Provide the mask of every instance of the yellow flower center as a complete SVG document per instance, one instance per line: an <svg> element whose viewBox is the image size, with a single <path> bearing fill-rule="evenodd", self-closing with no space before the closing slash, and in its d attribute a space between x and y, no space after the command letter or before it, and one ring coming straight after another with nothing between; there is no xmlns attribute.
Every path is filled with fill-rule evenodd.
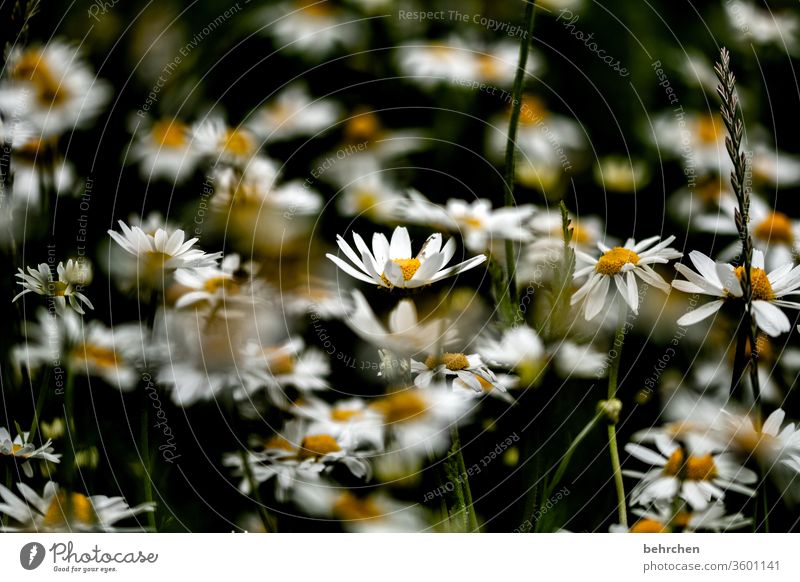
<svg viewBox="0 0 800 582"><path fill-rule="evenodd" d="M288 440L281 436L277 435L273 435L273 436L266 440L264 444L264 449L274 449L281 450L289 452L294 452L295 448Z"/></svg>
<svg viewBox="0 0 800 582"><path fill-rule="evenodd" d="M220 290L225 289L229 292L235 292L237 287L235 281L230 277L224 275L210 278L205 281L203 287L206 292L213 294Z"/></svg>
<svg viewBox="0 0 800 582"><path fill-rule="evenodd" d="M16 456L19 451L23 449L23 445L17 444L12 444L11 449L11 453L9 453L13 456ZM24 455L22 456L26 456L28 455Z"/></svg>
<svg viewBox="0 0 800 582"><path fill-rule="evenodd" d="M773 290L767 274L764 270L756 267L751 267L750 280L752 291L752 299L759 300L769 301L775 298ZM736 275L742 282L744 274L744 267L739 266L735 270Z"/></svg>
<svg viewBox="0 0 800 582"><path fill-rule="evenodd" d="M718 131L722 128L722 120L716 115L707 115L699 118L697 125L697 136L701 143L708 145L714 144L719 141L719 135Z"/></svg>
<svg viewBox="0 0 800 582"><path fill-rule="evenodd" d="M367 498L360 498L347 491L337 498L333 505L333 513L338 519L347 521L352 520L374 519L382 516L383 512L375 502Z"/></svg>
<svg viewBox="0 0 800 582"><path fill-rule="evenodd" d="M150 134L152 139L157 145L169 148L178 148L183 146L187 143L186 134L186 125L176 120L164 119L155 122L152 126Z"/></svg>
<svg viewBox="0 0 800 582"><path fill-rule="evenodd" d="M42 53L38 50L29 50L22 55L11 73L12 77L18 80L32 82L36 90L36 97L42 107L57 107L63 104L69 97L68 93L62 85L61 80L56 78L44 59Z"/></svg>
<svg viewBox="0 0 800 582"><path fill-rule="evenodd" d="M281 352L273 348L268 348L264 350L264 352L268 359L268 368L271 373L275 375L284 375L291 374L295 368L295 361L293 355L288 352Z"/></svg>
<svg viewBox="0 0 800 582"><path fill-rule="evenodd" d="M318 0L298 0L296 3L298 9L302 10L303 14L312 17L320 18L328 16L334 13L334 11L330 5L330 3L326 1L319 2Z"/></svg>
<svg viewBox="0 0 800 582"><path fill-rule="evenodd" d="M392 259L392 262L399 266L401 270L403 278L406 281L412 279L414 275L421 265L421 261L416 258L412 258L408 259ZM386 285L391 286L391 283L384 273L380 276Z"/></svg>
<svg viewBox="0 0 800 582"><path fill-rule="evenodd" d="M667 527L660 521L648 518L643 518L636 521L630 528L629 533L667 533Z"/></svg>
<svg viewBox="0 0 800 582"><path fill-rule="evenodd" d="M487 79L494 80L499 78L502 72L501 62L496 58L488 54L483 54L478 57L478 68L481 76Z"/></svg>
<svg viewBox="0 0 800 582"><path fill-rule="evenodd" d="M350 409L339 408L331 410L331 416L332 420L339 422L346 422L354 418L361 416L362 412L356 409Z"/></svg>
<svg viewBox="0 0 800 582"><path fill-rule="evenodd" d="M714 480L718 474L716 466L713 457L710 453L702 456L690 456L684 460L683 450L678 447L670 456L663 470L664 475L679 476L686 480L701 481Z"/></svg>
<svg viewBox="0 0 800 582"><path fill-rule="evenodd" d="M318 458L334 452L341 451L341 448L333 436L325 434L307 436L302 440L298 456L301 459Z"/></svg>
<svg viewBox="0 0 800 582"><path fill-rule="evenodd" d="M722 194L724 191L719 179L709 179L700 185L696 191L696 193L700 200L705 204L710 204L718 202L721 198Z"/></svg>
<svg viewBox="0 0 800 582"><path fill-rule="evenodd" d="M524 95L522 99L520 114L520 123L528 125L539 123L548 117L549 113L542 100L538 97L531 95Z"/></svg>
<svg viewBox="0 0 800 582"><path fill-rule="evenodd" d="M440 365L444 365L449 370L454 371L463 370L469 367L469 361L465 354L461 353L443 353L441 356L431 355L426 359L425 363L428 368L433 369Z"/></svg>
<svg viewBox="0 0 800 582"><path fill-rule="evenodd" d="M226 134L225 139L224 149L229 153L236 156L247 156L253 151L254 147L252 140L248 134L244 130L238 129L229 129Z"/></svg>
<svg viewBox="0 0 800 582"><path fill-rule="evenodd" d="M119 364L117 356L114 350L108 348L87 343L85 343L73 349L73 355L76 360L88 363L101 368L116 368Z"/></svg>
<svg viewBox="0 0 800 582"><path fill-rule="evenodd" d="M754 228L753 233L756 238L773 243L792 245L794 241L793 227L790 219L786 214L779 212L771 212L765 219Z"/></svg>
<svg viewBox="0 0 800 582"><path fill-rule="evenodd" d="M68 286L67 282L59 281L53 281L48 283L48 287L47 292L52 296L58 297L65 296Z"/></svg>
<svg viewBox="0 0 800 582"><path fill-rule="evenodd" d="M381 134L381 125L378 117L374 112L368 111L360 110L355 112L345 125L344 132L345 140L350 143L359 143L373 141Z"/></svg>
<svg viewBox="0 0 800 582"><path fill-rule="evenodd" d="M44 516L43 525L49 528L55 528L64 527L69 524L76 523L86 525L94 525L97 521L97 516L91 503L87 497L78 493L71 493L59 492L52 500Z"/></svg>
<svg viewBox="0 0 800 582"><path fill-rule="evenodd" d="M606 275L614 275L619 273L626 264L630 264L637 265L640 259L638 255L632 250L620 247L615 247L604 253L599 259L595 268L596 272Z"/></svg>
<svg viewBox="0 0 800 582"><path fill-rule="evenodd" d="M412 420L416 417L424 414L427 410L428 406L425 400L412 390L407 390L387 395L372 405L381 413L387 423L391 423L402 422Z"/></svg>

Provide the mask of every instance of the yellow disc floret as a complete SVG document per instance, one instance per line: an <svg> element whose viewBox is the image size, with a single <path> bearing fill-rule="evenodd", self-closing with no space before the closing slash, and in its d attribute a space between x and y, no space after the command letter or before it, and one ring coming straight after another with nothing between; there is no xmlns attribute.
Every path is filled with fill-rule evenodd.
<svg viewBox="0 0 800 582"><path fill-rule="evenodd" d="M629 249L621 247L614 247L602 255L599 259L595 267L596 272L605 275L614 275L619 273L626 264L637 265L640 259L637 253Z"/></svg>
<svg viewBox="0 0 800 582"><path fill-rule="evenodd" d="M783 244L792 245L794 242L794 237L793 226L790 219L786 214L779 212L771 212L765 219L755 226L752 234L757 238L775 244Z"/></svg>
<svg viewBox="0 0 800 582"><path fill-rule="evenodd" d="M333 436L326 434L319 434L317 435L308 435L302 440L298 456L301 459L318 458L328 454L341 451L341 448Z"/></svg>
<svg viewBox="0 0 800 582"><path fill-rule="evenodd" d="M752 291L752 296L753 300L760 300L769 301L776 298L767 274L763 269L755 267L751 267L750 276L750 280ZM744 267L739 267L735 268L735 273L741 282L743 278L744 272Z"/></svg>

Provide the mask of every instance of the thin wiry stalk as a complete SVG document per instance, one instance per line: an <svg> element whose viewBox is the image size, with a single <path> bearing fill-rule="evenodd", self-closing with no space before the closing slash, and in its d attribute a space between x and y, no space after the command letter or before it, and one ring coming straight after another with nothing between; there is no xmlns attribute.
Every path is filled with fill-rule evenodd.
<svg viewBox="0 0 800 582"><path fill-rule="evenodd" d="M749 221L750 193L746 180L748 159L742 148L744 125L738 95L735 88L736 78L730 67L730 56L728 50L723 47L720 52L720 60L715 66L715 72L719 81L717 91L721 99L720 112L728 134L725 141L728 154L733 164L731 175L731 185L739 206L735 211L735 222L742 245L742 261L743 271L741 279L745 308L738 338L737 355L731 387L732 394L740 380L741 371L744 366L745 346L748 342L750 347L749 362L749 369L757 426L761 425L761 399L756 358L757 354L756 343L757 331L752 309L752 291L751 278L753 243L749 231Z"/></svg>
<svg viewBox="0 0 800 582"><path fill-rule="evenodd" d="M525 74L534 24L535 0L526 0L523 28L524 32L520 43L519 58L512 91L512 107L508 130L508 136L505 153L505 188L504 205L511 208L516 204L514 196L515 170L515 156L517 132L522 104L522 96L525 80ZM515 279L514 243L508 239L505 244L506 264L505 280L504 285L507 291L507 297L516 310L518 306L518 296Z"/></svg>

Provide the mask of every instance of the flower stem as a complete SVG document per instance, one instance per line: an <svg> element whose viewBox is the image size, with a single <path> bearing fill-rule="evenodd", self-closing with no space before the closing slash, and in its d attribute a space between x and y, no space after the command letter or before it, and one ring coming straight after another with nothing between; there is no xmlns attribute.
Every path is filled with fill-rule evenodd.
<svg viewBox="0 0 800 582"><path fill-rule="evenodd" d="M535 0L526 0L525 7L522 39L520 43L519 58L512 91L512 106L505 153L505 186L504 205L512 208L516 203L514 196L516 138L522 104L522 95L525 82L525 75L534 24ZM515 279L514 245L510 239L505 242L506 268L505 285L508 291L508 301L515 305L519 302Z"/></svg>
<svg viewBox="0 0 800 582"><path fill-rule="evenodd" d="M616 422L609 422L607 429L610 454L618 505L618 516L620 525L628 526L625 493L621 470L621 466L618 445L616 435ZM618 379L620 360L625 337L625 325L627 310L623 309L619 326L616 332L612 352L613 356L609 372L608 391L608 401L616 398Z"/></svg>
<svg viewBox="0 0 800 582"><path fill-rule="evenodd" d="M247 451L243 449L239 452L242 458L242 466L244 475L258 507L258 513L265 531L267 533L276 531L275 525L272 518L268 512L258 489L258 485L255 481L249 462Z"/></svg>
<svg viewBox="0 0 800 582"><path fill-rule="evenodd" d="M466 467L461 449L460 437L457 425L453 424L451 428L451 435L452 445L445 463L445 472L448 479L454 486L456 505L455 509L451 512L451 516L460 514L464 515L464 531L477 533L481 532L475 511Z"/></svg>
<svg viewBox="0 0 800 582"><path fill-rule="evenodd" d="M144 465L144 497L146 502L150 503L154 502L152 479L152 466L150 453L149 436L149 412L147 399L146 396L141 416L141 431L140 435L141 441L142 456ZM152 531L157 531L155 511L147 512L148 525Z"/></svg>

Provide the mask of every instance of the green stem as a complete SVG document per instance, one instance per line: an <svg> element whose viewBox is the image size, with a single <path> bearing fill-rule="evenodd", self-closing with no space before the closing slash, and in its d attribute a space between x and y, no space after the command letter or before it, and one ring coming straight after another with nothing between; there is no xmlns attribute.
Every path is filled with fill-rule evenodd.
<svg viewBox="0 0 800 582"><path fill-rule="evenodd" d="M250 467L247 450L242 449L240 453L242 460L243 473L253 494L255 500L258 507L258 512L263 526L266 533L274 532L276 530L273 518L269 515L258 488L258 484L256 483Z"/></svg>
<svg viewBox="0 0 800 582"><path fill-rule="evenodd" d="M71 493L74 485L74 478L76 470L76 449L77 443L76 426L74 414L74 375L71 365L66 368L66 375L64 397L65 421L69 438L65 444L64 461L66 487ZM68 494L67 499L71 499Z"/></svg>
<svg viewBox="0 0 800 582"><path fill-rule="evenodd" d="M144 497L146 502L150 503L154 503L153 487L152 480L152 466L150 453L149 436L149 415L148 402L145 400L141 416L140 435L143 461L144 465ZM157 531L156 518L155 511L147 512L148 526L153 531Z"/></svg>
<svg viewBox="0 0 800 582"><path fill-rule="evenodd" d="M48 392L48 387L50 376L50 369L46 367L43 373L43 380L42 380L36 402L34 416L32 421L32 425L29 432L28 441L33 442L38 431L43 407L44 406L45 396Z"/></svg>
<svg viewBox="0 0 800 582"><path fill-rule="evenodd" d="M515 155L517 131L522 105L522 96L525 80L525 73L534 25L535 0L526 1L523 26L524 32L520 43L519 58L512 91L512 107L505 153L505 187L504 205L511 208L516 204L514 196L515 170ZM515 280L514 246L512 241L507 240L505 244L506 264L506 284L508 291L508 299L513 305L518 305L518 295Z"/></svg>
<svg viewBox="0 0 800 582"><path fill-rule="evenodd" d="M445 473L448 480L454 487L455 507L450 510L450 522L453 523L453 518L458 515L463 516L463 524L460 531L479 532L480 528L476 516L460 443L460 438L457 426L454 424L451 428L451 435L452 445L445 461Z"/></svg>
<svg viewBox="0 0 800 582"><path fill-rule="evenodd" d="M539 509L540 511L544 508L544 504L550 499L555 488L561 480L569 465L573 455L581 443L592 430L603 415L602 411L598 411L590 420L572 441L563 456L553 476L549 481L543 492ZM537 520L536 531L539 531L539 523Z"/></svg>
<svg viewBox="0 0 800 582"><path fill-rule="evenodd" d="M618 516L620 524L627 527L627 519L626 500L616 433L616 423L610 421L607 428L610 453L618 504ZM625 337L625 325L627 310L623 308L619 325L616 333L612 351L614 355L609 372L608 391L608 400L616 399L618 378L621 355Z"/></svg>

